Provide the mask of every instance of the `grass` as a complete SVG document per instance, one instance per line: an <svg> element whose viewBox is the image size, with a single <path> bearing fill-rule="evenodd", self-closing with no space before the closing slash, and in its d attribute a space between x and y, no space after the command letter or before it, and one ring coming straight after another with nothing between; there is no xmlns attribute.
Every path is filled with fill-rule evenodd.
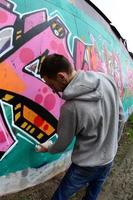
<svg viewBox="0 0 133 200"><path fill-rule="evenodd" d="M133 113L129 118L125 126L124 130L126 133L129 139L133 139Z"/></svg>

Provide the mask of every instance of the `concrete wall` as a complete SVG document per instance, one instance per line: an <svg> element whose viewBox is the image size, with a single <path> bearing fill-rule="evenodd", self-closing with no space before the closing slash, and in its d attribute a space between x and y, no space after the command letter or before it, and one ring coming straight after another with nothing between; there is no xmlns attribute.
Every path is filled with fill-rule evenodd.
<svg viewBox="0 0 133 200"><path fill-rule="evenodd" d="M60 107L63 103L41 80L38 73L39 67L46 55L54 53L62 54L67 57L74 66L76 70L93 70L111 74L114 78L119 88L125 112L126 118L133 112L133 63L131 58L120 38L116 37L109 24L90 6L84 0L82 5L79 1L61 0L32 0L32 4L30 0L0 0L0 180L1 184L0 191L0 195L20 190L47 180L56 174L68 167L73 143L69 146L63 154L52 155L48 153L39 153L35 152L35 145L46 141L50 138L55 136Z"/></svg>

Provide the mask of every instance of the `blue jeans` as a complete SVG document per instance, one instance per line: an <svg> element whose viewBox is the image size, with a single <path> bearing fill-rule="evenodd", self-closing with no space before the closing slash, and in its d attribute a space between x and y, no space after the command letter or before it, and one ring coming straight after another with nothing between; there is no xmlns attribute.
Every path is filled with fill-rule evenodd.
<svg viewBox="0 0 133 200"><path fill-rule="evenodd" d="M84 187L86 187L86 193L82 200L96 200L101 190L102 186L105 181L106 178L110 171L112 164L112 162L108 164L103 166L89 167L81 167L73 163L71 165L65 175L56 191L53 196L51 200L67 200L75 193L80 189Z"/></svg>

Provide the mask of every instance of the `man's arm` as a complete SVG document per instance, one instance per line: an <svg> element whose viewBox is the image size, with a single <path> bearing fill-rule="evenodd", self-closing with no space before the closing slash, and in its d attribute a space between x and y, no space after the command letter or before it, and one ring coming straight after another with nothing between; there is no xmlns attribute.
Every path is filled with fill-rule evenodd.
<svg viewBox="0 0 133 200"><path fill-rule="evenodd" d="M72 141L75 135L76 127L76 114L75 107L73 102L67 102L62 106L58 123L57 131L58 137L57 141L52 145L51 144L48 148L48 152L53 153L51 154L63 152L68 146Z"/></svg>
<svg viewBox="0 0 133 200"><path fill-rule="evenodd" d="M66 102L61 108L60 116L59 119L58 123L57 132L58 138L55 143L52 143L50 140L42 144L38 145L37 144L36 151L39 152L48 152L53 154L63 152L72 141L75 135L76 127L76 115L74 103L70 102Z"/></svg>

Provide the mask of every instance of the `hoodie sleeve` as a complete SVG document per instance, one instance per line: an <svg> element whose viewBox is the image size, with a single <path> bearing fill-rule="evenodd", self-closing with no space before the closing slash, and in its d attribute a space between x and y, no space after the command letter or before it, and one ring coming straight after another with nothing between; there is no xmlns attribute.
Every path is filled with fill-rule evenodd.
<svg viewBox="0 0 133 200"><path fill-rule="evenodd" d="M69 101L70 102L66 102L61 108L60 116L59 119L57 129L58 138L56 142L51 146L48 148L48 152L54 154L54 153L58 153L63 152L72 141L75 135L76 127L76 122L75 107L73 102Z"/></svg>
<svg viewBox="0 0 133 200"><path fill-rule="evenodd" d="M119 101L119 120L118 133L118 141L119 141L123 132L123 130L125 122L125 118L122 104L121 99Z"/></svg>

